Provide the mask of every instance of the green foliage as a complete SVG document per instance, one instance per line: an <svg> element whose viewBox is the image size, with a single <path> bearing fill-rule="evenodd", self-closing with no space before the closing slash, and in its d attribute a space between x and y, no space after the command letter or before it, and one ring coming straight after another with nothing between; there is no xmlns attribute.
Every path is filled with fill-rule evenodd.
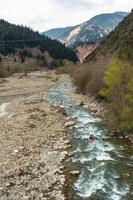
<svg viewBox="0 0 133 200"><path fill-rule="evenodd" d="M133 130L133 109L130 105L130 107L127 107L123 108L122 112L121 113L121 128L124 129Z"/></svg>
<svg viewBox="0 0 133 200"><path fill-rule="evenodd" d="M32 48L36 47L37 48L41 50L43 52L48 51L51 57L55 58L56 59L67 59L75 62L77 59L76 53L71 49L68 48L64 45L55 40L52 40L47 37L43 35L40 35L39 32L36 32L27 27L15 25L9 23L3 20L0 20L0 53L4 55L15 53L17 49Z"/></svg>
<svg viewBox="0 0 133 200"><path fill-rule="evenodd" d="M122 62L118 60L117 60L115 61L114 61L105 73L104 80L104 84L105 82L106 87L105 87L100 91L100 95L104 97L110 97L110 95L112 92L114 88L120 80L120 76L119 78L121 71Z"/></svg>
<svg viewBox="0 0 133 200"><path fill-rule="evenodd" d="M124 62L120 60L115 60L109 67L107 71L105 73L104 80L105 86L100 92L100 96L101 94L104 98L105 96L109 102L109 108L111 119L115 125L121 129L128 130L129 130L133 129L133 70L132 66L128 63Z"/></svg>
<svg viewBox="0 0 133 200"><path fill-rule="evenodd" d="M62 67L58 67L56 70L56 74L67 74L72 75L72 74L77 67L77 65L75 65L71 62L67 61L65 61L61 64L63 65L59 65Z"/></svg>

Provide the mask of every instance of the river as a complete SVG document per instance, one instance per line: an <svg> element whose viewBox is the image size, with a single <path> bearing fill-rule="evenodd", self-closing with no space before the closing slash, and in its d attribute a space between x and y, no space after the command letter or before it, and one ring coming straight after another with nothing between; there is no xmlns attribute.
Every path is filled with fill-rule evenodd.
<svg viewBox="0 0 133 200"><path fill-rule="evenodd" d="M102 140L102 137L110 135L109 131L99 118L97 118L80 106L75 105L68 96L68 93L72 90L73 86L71 82L67 83L62 83L54 87L49 88L45 94L47 97L51 105L59 106L62 101L64 108L69 116L76 117L76 124L70 128L70 132L72 139L72 156L69 160L70 165L72 165L81 172L73 184L73 187L69 189L69 200L87 200L91 199L96 200L133 200L133 149L126 137L117 137L113 136L109 141ZM90 135L98 139L92 142L87 141Z"/></svg>

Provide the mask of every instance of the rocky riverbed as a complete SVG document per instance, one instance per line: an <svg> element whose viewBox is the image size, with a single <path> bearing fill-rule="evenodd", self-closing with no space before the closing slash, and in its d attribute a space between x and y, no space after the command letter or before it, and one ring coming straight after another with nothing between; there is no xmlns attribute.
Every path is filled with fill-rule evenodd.
<svg viewBox="0 0 133 200"><path fill-rule="evenodd" d="M4 79L0 86L0 100L1 104L7 102L11 103L4 108L5 115L0 114L0 192L0 200L30 200L34 199L39 200L64 200L65 198L63 191L65 183L65 178L63 161L68 154L68 149L70 146L65 128L65 117L62 112L58 111L58 109L50 107L46 100L43 100L43 93L47 88L64 80L64 77L57 76L52 72L48 73L31 74L27 77L16 76L8 79Z"/></svg>
<svg viewBox="0 0 133 200"><path fill-rule="evenodd" d="M44 98L44 93L49 87L64 83L69 82L70 78L66 75L57 75L53 72L39 72L37 73L30 74L26 77L19 75L9 78L0 80L0 160L0 200L7 200L65 200L69 199L68 195L70 187L73 183L75 178L79 175L80 171L74 167L65 166L67 158L72 156L71 151L69 154L69 149L71 145L69 141L69 126L73 126L76 122L76 118L67 115L66 111L63 105L58 104L58 107L50 106L46 96ZM76 89L74 88L68 94L75 105L79 105L83 107L94 115L102 117L105 113L103 104L96 101L93 97L84 95L76 94ZM54 87L58 90L58 87Z"/></svg>
<svg viewBox="0 0 133 200"><path fill-rule="evenodd" d="M101 101L100 103L97 99L96 101L96 98L88 94L89 95L86 95L80 94L76 92L76 87L72 87L74 88L70 91L69 96L71 99L71 100L75 102L75 104L81 106L90 112L92 112L90 113L97 116L101 116L99 117L104 118L105 113L106 113L105 105L106 104Z"/></svg>

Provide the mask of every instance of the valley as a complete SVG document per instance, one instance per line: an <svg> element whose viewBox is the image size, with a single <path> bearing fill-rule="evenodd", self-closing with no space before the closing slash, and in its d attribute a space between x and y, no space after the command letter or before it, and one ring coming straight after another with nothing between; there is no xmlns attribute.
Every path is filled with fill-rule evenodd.
<svg viewBox="0 0 133 200"><path fill-rule="evenodd" d="M96 1L84 0L63 1L53 0L45 1L41 0L29 2L25 0L21 1L14 0L13 3L4 1L0 4L1 8L0 25L0 200L133 200L133 165L133 8L133 3L125 0L121 1ZM120 9L124 11L117 11Z"/></svg>

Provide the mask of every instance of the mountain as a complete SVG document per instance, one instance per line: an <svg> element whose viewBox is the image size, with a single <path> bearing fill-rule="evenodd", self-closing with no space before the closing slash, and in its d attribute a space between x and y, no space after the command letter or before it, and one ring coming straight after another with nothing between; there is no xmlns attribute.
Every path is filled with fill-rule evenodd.
<svg viewBox="0 0 133 200"><path fill-rule="evenodd" d="M81 24L73 27L69 27L65 29L54 29L47 32L46 33L44 32L48 37L54 37L64 44L69 47L73 47L77 46L80 42L95 42L95 43L99 41L104 37L108 35L111 31L115 29L115 28L123 19L128 13L124 12L114 12L116 13L112 13L102 14L98 15L92 18L88 21Z"/></svg>
<svg viewBox="0 0 133 200"><path fill-rule="evenodd" d="M3 20L0 20L0 53L4 55L15 53L18 50L16 49L33 48L37 48L43 52L47 51L50 55L52 57L55 59L67 59L72 61L76 61L77 59L77 57L74 51L70 49L65 47L65 45L64 45L59 42L55 40L51 40L51 39L43 35L40 35L39 32L36 32L29 28L22 26L11 24Z"/></svg>
<svg viewBox="0 0 133 200"><path fill-rule="evenodd" d="M67 27L63 28L58 28L52 29L42 33L42 34L46 34L44 35L52 39L56 39L56 40L60 38L61 37L62 37L74 28L72 27Z"/></svg>
<svg viewBox="0 0 133 200"><path fill-rule="evenodd" d="M97 59L99 58L97 57L103 56L105 57L109 55L109 57L113 57L115 55L128 60L129 61L133 62L133 9L132 12L126 17L124 19L116 28L116 29L109 34L106 39L102 41L97 49L91 54L86 58L86 61Z"/></svg>
<svg viewBox="0 0 133 200"><path fill-rule="evenodd" d="M126 14L130 14L126 12L122 12L118 11L114 13L117 13L115 14L122 16L122 17L126 17L128 15Z"/></svg>

